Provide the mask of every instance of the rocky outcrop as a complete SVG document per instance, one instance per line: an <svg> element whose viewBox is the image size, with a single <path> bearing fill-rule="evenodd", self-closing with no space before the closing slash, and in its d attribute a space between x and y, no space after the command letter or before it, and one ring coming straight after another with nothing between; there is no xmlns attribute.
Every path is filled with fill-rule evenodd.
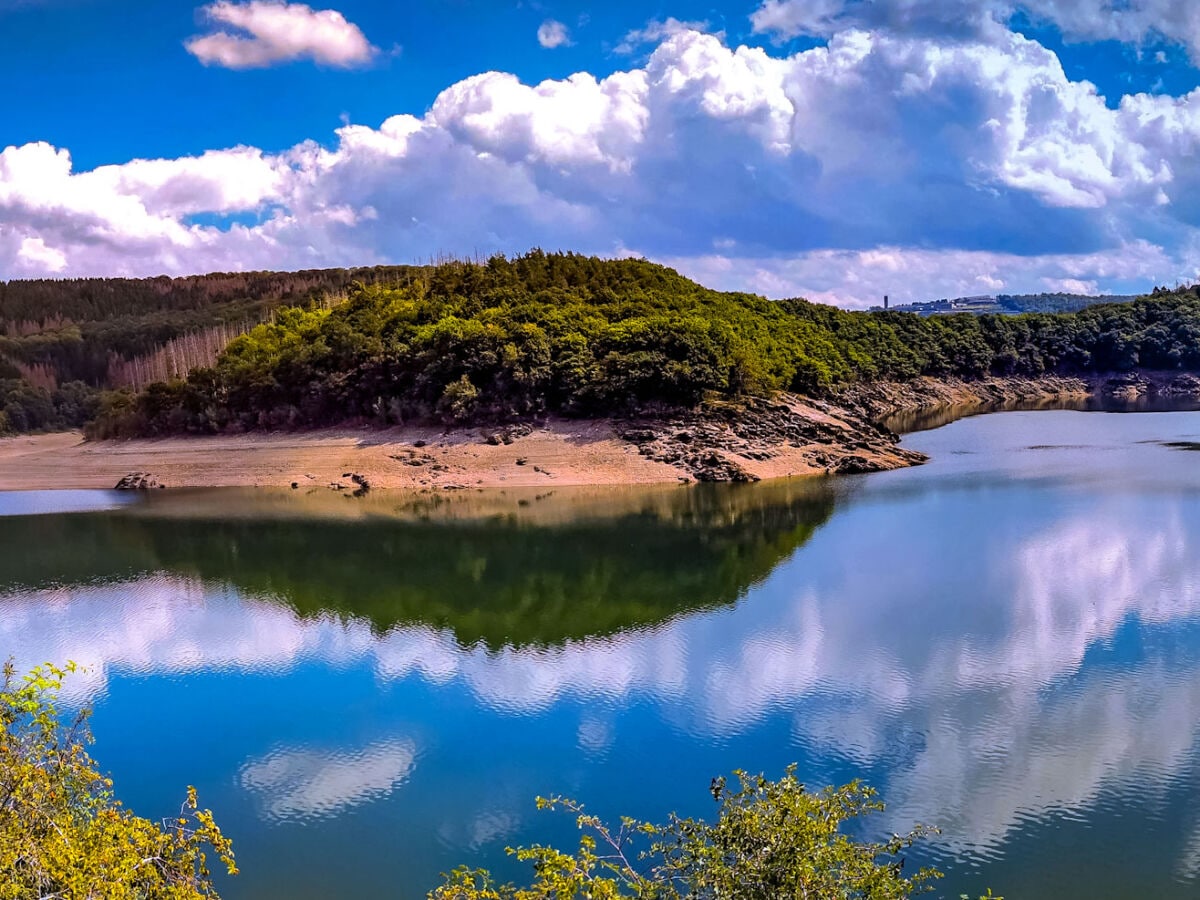
<svg viewBox="0 0 1200 900"><path fill-rule="evenodd" d="M1093 382L1093 391L1100 396L1126 402L1134 402L1145 399L1166 398L1200 398L1200 377L1190 373L1138 372L1099 376Z"/></svg>
<svg viewBox="0 0 1200 900"><path fill-rule="evenodd" d="M127 475L119 480L114 489L120 491L140 491L166 488L164 484L160 483L154 475L146 472L135 472Z"/></svg>
<svg viewBox="0 0 1200 900"><path fill-rule="evenodd" d="M1162 386L1160 393L1164 395L1200 398L1200 376L1188 373L1181 373L1174 376Z"/></svg>
<svg viewBox="0 0 1200 900"><path fill-rule="evenodd" d="M1104 397L1127 402L1134 401L1149 394L1151 386L1150 381L1137 373L1130 373L1111 377L1099 384L1097 392Z"/></svg>
<svg viewBox="0 0 1200 900"><path fill-rule="evenodd" d="M533 432L533 425L526 424L510 425L495 431L488 432L484 438L484 443L492 446L511 445L515 439L527 436Z"/></svg>
<svg viewBox="0 0 1200 900"><path fill-rule="evenodd" d="M341 477L350 479L351 482L357 486L349 496L359 497L363 496L369 492L372 486L370 481L364 476L358 473L348 472L344 472ZM348 489L346 484L339 482L331 482L329 486L331 490L340 491Z"/></svg>
<svg viewBox="0 0 1200 900"><path fill-rule="evenodd" d="M831 473L840 475L863 474L889 470L893 467L874 459L870 459L856 454L840 457L830 468Z"/></svg>
<svg viewBox="0 0 1200 900"><path fill-rule="evenodd" d="M1073 398L1084 399L1093 392L1093 386L1082 378L1048 376L1040 378L991 378L976 380L920 378L905 382L873 382L852 385L837 392L833 398L834 402L876 422L884 422L899 414L912 413L944 407L961 407L1002 408L1006 405L1035 405Z"/></svg>
<svg viewBox="0 0 1200 900"><path fill-rule="evenodd" d="M775 398L706 406L702 411L659 420L637 420L619 426L618 433L644 456L684 469L694 480L729 481L759 480L754 465L786 452L809 469L834 474L861 474L920 464L927 458L899 446L897 434L945 424L963 415L1008 409L1053 408L1085 404L1097 396L1130 402L1149 397L1200 397L1200 377L1186 373L1136 373L1088 377L990 378L975 380L919 378L908 382L876 382L850 386L823 400L782 395Z"/></svg>
<svg viewBox="0 0 1200 900"><path fill-rule="evenodd" d="M828 403L783 395L774 399L749 399L741 403L712 404L697 412L664 419L631 421L617 431L623 439L637 446L640 455L683 469L696 481L742 482L758 481L761 477L748 469L747 464L766 463L786 453L792 466L815 472L843 473L877 471L922 463L926 458L921 454L898 447L898 436L870 419Z"/></svg>

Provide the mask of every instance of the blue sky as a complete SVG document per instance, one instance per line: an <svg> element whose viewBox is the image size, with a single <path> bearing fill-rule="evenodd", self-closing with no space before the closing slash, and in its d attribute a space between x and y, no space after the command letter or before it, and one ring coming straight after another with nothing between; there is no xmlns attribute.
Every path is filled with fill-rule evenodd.
<svg viewBox="0 0 1200 900"><path fill-rule="evenodd" d="M86 167L150 156L175 156L242 144L280 151L309 138L331 143L342 118L374 126L396 112L423 113L446 86L486 70L513 72L529 84L585 71L603 77L643 59L653 45L642 45L637 53L616 52L627 34L651 21L696 21L756 46L773 46L768 35L753 35L750 20L755 4L737 3L724 8L693 0L658 5L632 2L551 4L465 0L404 3L357 0L336 3L336 8L386 53L372 64L347 70L297 61L245 72L201 65L184 49L184 41L203 30L202 5L154 0L21 0L13 7L0 0L0 79L23 88L0 96L4 144L43 140L71 149L77 165ZM549 18L568 27L571 43L548 51L538 43L537 30ZM800 39L787 44L810 46L817 42Z"/></svg>
<svg viewBox="0 0 1200 900"><path fill-rule="evenodd" d="M0 278L349 265L548 247L659 259L713 286L863 305L885 292L900 298L1045 290L1130 291L1197 278L1200 271L1200 95L1190 96L1200 82L1200 12L1185 0L778 0L636 3L329 0L308 6L275 0L218 0L210 5L148 0L0 0L0 180Z"/></svg>

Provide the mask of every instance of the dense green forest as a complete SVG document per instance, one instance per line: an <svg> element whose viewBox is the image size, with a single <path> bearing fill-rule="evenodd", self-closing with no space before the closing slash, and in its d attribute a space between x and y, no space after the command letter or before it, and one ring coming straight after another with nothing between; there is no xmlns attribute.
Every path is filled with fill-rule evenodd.
<svg viewBox="0 0 1200 900"><path fill-rule="evenodd" d="M227 326L241 327L265 321L281 304L317 305L341 298L351 284L403 284L422 275L422 267L405 266L287 272L220 273L182 278L99 278L0 282L0 432L48 431L80 427L94 419L104 392L127 383L117 375L179 341Z"/></svg>
<svg viewBox="0 0 1200 900"><path fill-rule="evenodd" d="M1077 374L1138 369L1200 370L1200 303L1196 288L1157 293L1132 303L1092 305L1075 313L920 317L902 312L852 312L800 300L770 301L755 295L710 291L667 268L641 260L613 260L536 251L518 258L406 267L208 276L186 279L11 282L0 291L0 429L34 430L77 426L101 413L96 434L203 432L437 419L446 422L511 419L546 414L589 416L695 406L706 398L733 398L785 390L819 396L856 381L938 376ZM262 322L181 378L154 384L144 391L100 394L127 365L113 362L175 349L201 329Z"/></svg>
<svg viewBox="0 0 1200 900"><path fill-rule="evenodd" d="M307 304L344 293L352 283L371 284L380 283L401 284L421 274L421 266L299 271L292 273L259 272L214 274L184 278L35 280L0 282L0 355L17 364L48 367L60 382L80 380L97 387L103 386L111 357L115 355L126 359L151 352L170 339L216 324L265 320L273 309L283 304Z"/></svg>
<svg viewBox="0 0 1200 900"><path fill-rule="evenodd" d="M21 377L19 372L0 359L0 434L57 431L82 427L95 419L103 401L103 394L83 382L75 381L51 388L35 385Z"/></svg>
<svg viewBox="0 0 1200 900"><path fill-rule="evenodd" d="M108 410L100 433L166 433L300 427L352 422L387 424L433 418L448 422L509 419L545 414L589 416L695 406L703 400L784 390L818 396L855 381L940 376L1028 375L1150 369L1200 369L1200 302L1194 289L1124 304L1094 306L1074 314L920 317L902 313L858 313L798 300L776 302L752 295L708 290L669 269L640 260L604 260L576 255L535 253L511 260L499 256L482 264L452 263L429 268L403 286L354 285L341 305L280 309L272 321L233 341L213 367L196 370L186 380L153 385L136 399Z"/></svg>

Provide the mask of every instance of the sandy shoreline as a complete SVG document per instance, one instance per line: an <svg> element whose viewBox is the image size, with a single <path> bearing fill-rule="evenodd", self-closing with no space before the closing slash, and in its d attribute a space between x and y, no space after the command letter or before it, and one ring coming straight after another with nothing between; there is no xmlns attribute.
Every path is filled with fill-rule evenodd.
<svg viewBox="0 0 1200 900"><path fill-rule="evenodd" d="M747 417L770 429L777 419L793 429L793 438L745 435L741 415L726 416L724 423L678 419L635 423L655 428L657 440L640 443L628 439L632 423L607 420L551 420L495 440L504 430L474 428L450 430L434 427L339 429L280 434L253 434L87 442L77 433L0 438L0 490L111 488L130 473L148 472L166 487L331 487L356 488L349 474L365 477L373 488L412 490L447 490L481 488L680 483L696 480L700 469L720 470L718 480L761 480L822 474L848 456L880 470L910 465L923 459L896 447L894 438L871 427L863 418L827 405L793 398ZM797 427L814 433L808 438L795 434Z"/></svg>
<svg viewBox="0 0 1200 900"><path fill-rule="evenodd" d="M359 430L341 429L289 434L259 434L87 442L77 432L0 439L0 490L112 488L124 475L147 471L168 487L287 486L294 482L304 487L340 484L355 488L345 473L359 473L377 487L409 489L513 485L651 483L678 480L675 468L641 458L634 447L596 423L579 423L571 428L550 426L506 445L490 446L476 434L428 429Z"/></svg>
<svg viewBox="0 0 1200 900"><path fill-rule="evenodd" d="M883 410L916 409L939 403L987 399L1010 393L1015 397L1048 397L1081 392L1081 382L992 381L975 385L913 384L871 389L871 396L841 405L792 397L766 404L757 414L757 427L770 433L747 436L740 413L712 426L679 420L656 422L657 440L648 445L629 440L629 422L552 420L511 436L511 443L488 441L496 430L473 428L447 431L439 427L337 429L295 433L181 437L89 442L76 432L0 439L0 490L109 489L129 473L148 472L166 487L342 487L355 489L347 473L357 473L377 488L437 491L478 488L679 483L695 480L700 457L754 480L909 466L924 458L895 446L895 438L869 424Z"/></svg>
<svg viewBox="0 0 1200 900"><path fill-rule="evenodd" d="M650 484L691 481L685 468L640 456L637 446L620 438L608 422L550 423L506 445L490 446L478 431L443 432L431 429L333 430L291 434L269 434L87 442L77 432L0 439L0 490L109 489L130 472L149 472L167 487L288 486L295 482L302 487L340 485L351 491L355 486L345 473L357 473L368 479L373 487L411 490L514 486ZM822 472L793 451L766 462L744 461L746 469L761 479Z"/></svg>

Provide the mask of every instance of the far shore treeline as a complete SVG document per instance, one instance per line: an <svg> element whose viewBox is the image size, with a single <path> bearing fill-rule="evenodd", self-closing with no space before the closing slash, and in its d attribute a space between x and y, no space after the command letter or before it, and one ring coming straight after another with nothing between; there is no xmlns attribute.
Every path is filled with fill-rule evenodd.
<svg viewBox="0 0 1200 900"><path fill-rule="evenodd" d="M706 400L786 391L820 396L853 382L938 377L1073 375L1137 370L1200 371L1200 299L1196 288L1162 291L1132 303L1094 305L1072 314L960 315L924 318L897 312L852 312L799 300L771 301L751 294L714 292L652 262L533 252L519 258L418 266L285 274L265 273L170 279L14 283L0 289L0 430L29 431L81 426L89 421L98 436L236 431L366 423L502 421L549 414L587 417L693 407ZM148 371L188 372L137 392L104 390L134 356L185 347L187 334L249 322L221 353Z"/></svg>

